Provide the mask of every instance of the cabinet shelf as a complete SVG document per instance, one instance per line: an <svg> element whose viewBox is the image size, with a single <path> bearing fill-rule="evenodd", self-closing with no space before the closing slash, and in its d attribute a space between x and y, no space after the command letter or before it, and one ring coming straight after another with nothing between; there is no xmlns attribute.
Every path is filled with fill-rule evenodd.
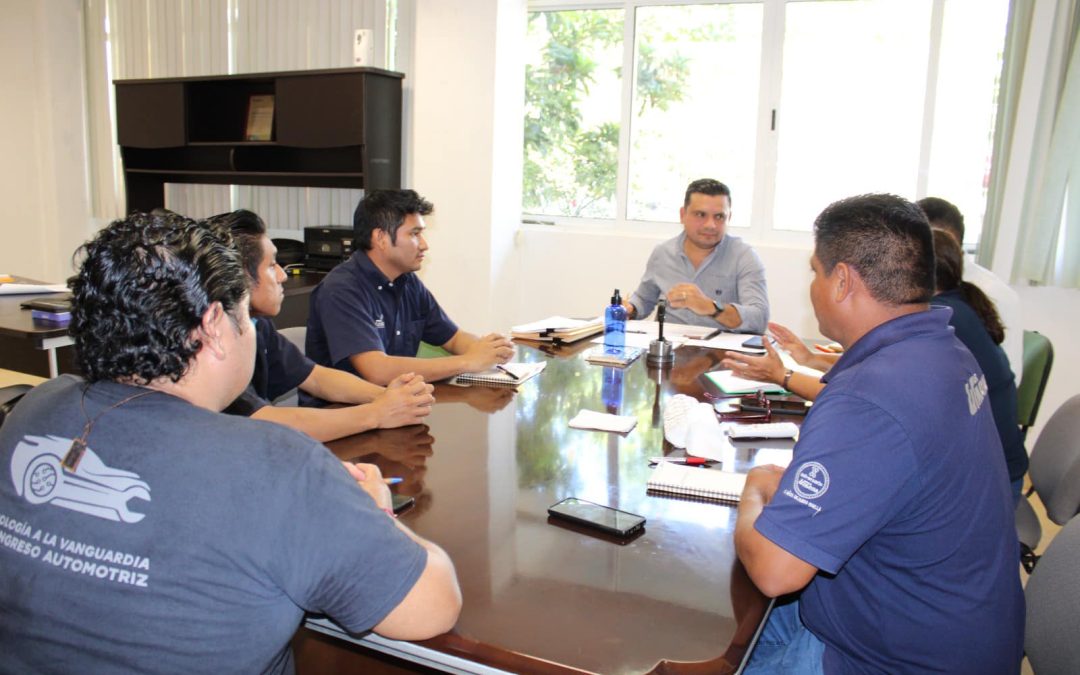
<svg viewBox="0 0 1080 675"><path fill-rule="evenodd" d="M328 187L366 189L400 187L401 117L401 74L374 68L339 69L206 77L115 81L118 135L124 166L128 210L149 210L164 205L164 183L194 183ZM273 131L270 141L243 141L251 96L274 96Z"/></svg>

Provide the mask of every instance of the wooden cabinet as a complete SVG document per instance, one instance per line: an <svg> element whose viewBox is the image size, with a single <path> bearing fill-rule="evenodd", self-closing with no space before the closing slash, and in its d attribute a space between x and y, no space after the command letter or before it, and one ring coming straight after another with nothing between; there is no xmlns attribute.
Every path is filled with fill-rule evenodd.
<svg viewBox="0 0 1080 675"><path fill-rule="evenodd" d="M124 169L128 211L147 211L164 204L164 183L193 183L360 188L400 188L401 165L401 94L402 74L373 68L340 69L207 77L115 81L118 135ZM251 96L274 96L273 132L270 141L245 141L245 132Z"/></svg>

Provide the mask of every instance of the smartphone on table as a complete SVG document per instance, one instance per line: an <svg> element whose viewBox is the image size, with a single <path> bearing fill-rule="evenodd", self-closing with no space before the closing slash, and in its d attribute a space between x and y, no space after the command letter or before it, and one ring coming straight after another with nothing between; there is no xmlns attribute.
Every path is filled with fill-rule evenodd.
<svg viewBox="0 0 1080 675"><path fill-rule="evenodd" d="M593 528L610 535L618 537L629 537L638 533L643 529L646 519L642 516L584 500L570 496L548 508L549 515L575 524Z"/></svg>
<svg viewBox="0 0 1080 675"><path fill-rule="evenodd" d="M807 415L809 408L806 401L797 399L775 398L769 397L769 406L773 414L796 415ZM748 412L765 412L765 408L756 397L742 397L739 403L739 409Z"/></svg>
<svg viewBox="0 0 1080 675"><path fill-rule="evenodd" d="M395 514L398 514L410 508L414 503L414 498L410 496L397 494L392 494L392 509Z"/></svg>

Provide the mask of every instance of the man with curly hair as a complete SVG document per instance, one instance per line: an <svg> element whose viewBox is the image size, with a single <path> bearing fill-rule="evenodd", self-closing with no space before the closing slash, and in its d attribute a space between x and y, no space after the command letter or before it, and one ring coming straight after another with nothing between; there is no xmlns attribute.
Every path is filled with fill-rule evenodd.
<svg viewBox="0 0 1080 675"><path fill-rule="evenodd" d="M326 614L353 633L371 630L396 639L425 639L453 627L462 602L453 566L446 553L387 516L391 498L376 466L358 465L349 471L318 442L285 426L219 414L251 380L256 342L244 270L227 234L173 214L136 214L108 226L82 248L80 271L69 281L74 297L70 330L85 380L63 375L28 393L0 429L0 459L12 480L0 481L0 640L5 669L14 672L74 671L85 672L292 672L290 640L306 611Z"/></svg>

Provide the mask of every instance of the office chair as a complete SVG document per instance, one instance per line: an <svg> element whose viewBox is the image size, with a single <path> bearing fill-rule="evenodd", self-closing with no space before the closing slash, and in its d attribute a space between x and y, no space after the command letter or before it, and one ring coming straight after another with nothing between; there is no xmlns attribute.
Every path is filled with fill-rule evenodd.
<svg viewBox="0 0 1080 675"><path fill-rule="evenodd" d="M1053 362L1053 349L1049 339L1037 332L1025 330L1023 336L1023 373L1017 388L1018 407L1017 407L1018 423L1025 437L1028 429L1035 421Z"/></svg>
<svg viewBox="0 0 1080 675"><path fill-rule="evenodd" d="M1070 398L1056 410L1040 433L1030 457L1029 472L1034 492L1038 494L1051 521L1061 525L1071 520L1080 510L1080 393ZM1028 496L1020 500L1016 510L1016 528L1021 547L1021 562L1030 575L1039 559L1033 552L1041 540L1042 529Z"/></svg>
<svg viewBox="0 0 1080 675"><path fill-rule="evenodd" d="M452 354L440 346L432 345L425 342L421 342L418 349L417 358L435 358L449 356Z"/></svg>
<svg viewBox="0 0 1080 675"><path fill-rule="evenodd" d="M279 329L279 333L285 337L298 348L301 352L305 352L306 334L306 326L296 326ZM284 393L272 402L276 406L295 407L299 405L299 397L298 390L294 388L288 392Z"/></svg>
<svg viewBox="0 0 1080 675"><path fill-rule="evenodd" d="M16 384L3 387L0 387L0 427L14 407L25 394L32 389L32 385L22 384Z"/></svg>
<svg viewBox="0 0 1080 675"><path fill-rule="evenodd" d="M1047 549L1039 565L1026 584L1025 595L1027 609L1025 629L1025 651L1032 669L1036 675L1051 675L1080 673L1080 607L1080 584L1076 583L1080 565L1080 518L1073 517L1056 536Z"/></svg>

